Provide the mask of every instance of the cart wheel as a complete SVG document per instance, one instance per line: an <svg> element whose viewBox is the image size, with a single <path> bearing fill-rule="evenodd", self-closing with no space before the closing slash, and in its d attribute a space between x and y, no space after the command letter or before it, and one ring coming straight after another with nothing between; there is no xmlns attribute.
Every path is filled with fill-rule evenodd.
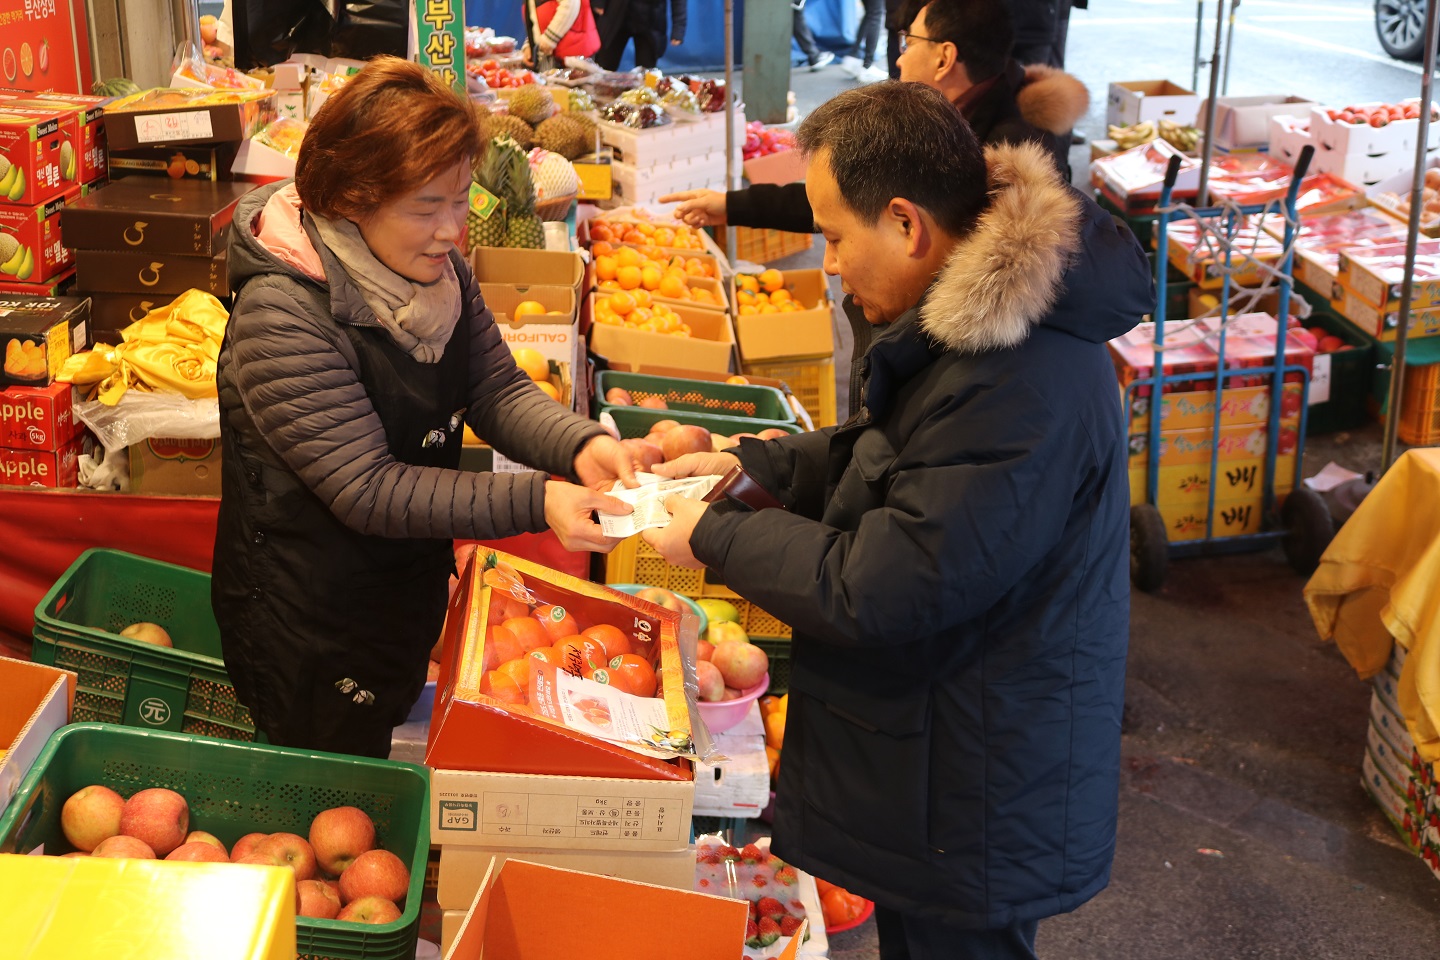
<svg viewBox="0 0 1440 960"><path fill-rule="evenodd" d="M1163 519L1156 507L1150 504L1132 505L1130 513L1131 575L1134 585L1143 592L1153 592L1162 586L1167 572L1168 554L1168 542Z"/></svg>
<svg viewBox="0 0 1440 960"><path fill-rule="evenodd" d="M1288 561L1296 572L1308 576L1317 568L1322 554L1334 535L1334 524L1328 508L1321 496L1303 485L1287 495L1281 509L1281 521L1286 531L1283 541L1283 547Z"/></svg>

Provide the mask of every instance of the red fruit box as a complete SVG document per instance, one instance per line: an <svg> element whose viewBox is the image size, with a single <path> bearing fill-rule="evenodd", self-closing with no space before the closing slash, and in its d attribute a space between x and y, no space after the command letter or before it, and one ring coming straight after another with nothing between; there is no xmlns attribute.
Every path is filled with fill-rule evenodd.
<svg viewBox="0 0 1440 960"><path fill-rule="evenodd" d="M1163 432L1160 439L1158 460L1161 468L1185 464L1208 464L1214 449L1219 448L1218 460L1222 462L1253 459L1265 456L1268 435L1266 423L1246 425L1222 426L1217 444L1213 430L1208 427ZM1277 456L1286 456L1295 452L1298 441L1298 418L1282 421L1277 440ZM1149 434L1142 433L1129 436L1129 466L1133 468L1146 466L1149 443Z"/></svg>
<svg viewBox="0 0 1440 960"><path fill-rule="evenodd" d="M68 384L57 382L44 387L15 386L0 390L0 448L54 451L83 433L83 425L73 414L73 403L79 392Z"/></svg>
<svg viewBox="0 0 1440 960"><path fill-rule="evenodd" d="M0 174L0 203L32 206L49 200L65 192L74 184L78 171L77 145L81 142L78 115L69 108L19 109L0 103Z"/></svg>
<svg viewBox="0 0 1440 960"><path fill-rule="evenodd" d="M0 486L24 486L59 489L75 488L78 484L78 458L83 449L83 439L75 438L54 451L0 448Z"/></svg>
<svg viewBox="0 0 1440 960"><path fill-rule="evenodd" d="M1165 323L1161 368L1167 377L1216 370L1217 357L1204 341L1207 329L1193 320ZM1143 322L1125 334L1108 343L1122 388L1153 376L1157 354L1155 345L1156 325L1152 322ZM1213 389L1213 380L1198 379L1164 384L1164 393ZM1151 396L1152 386L1142 385L1134 391L1135 397Z"/></svg>
<svg viewBox="0 0 1440 960"><path fill-rule="evenodd" d="M80 136L76 153L76 167L73 179L85 185L105 177L107 173L107 146L103 116L105 107L113 98L76 94L49 92L34 93L16 90L2 90L0 99L8 100L11 105L48 109L70 108L77 114Z"/></svg>
<svg viewBox="0 0 1440 960"><path fill-rule="evenodd" d="M1277 319L1266 313L1250 313L1229 318L1225 326L1224 355L1227 369L1267 366L1273 362L1276 355L1277 335ZM1284 357L1285 364L1299 366L1308 371L1313 369L1314 350L1292 332L1287 332ZM1264 386L1272 381L1269 375L1251 376L1228 376L1225 386L1230 387ZM1220 318L1208 318L1199 322L1210 332L1206 342L1214 349L1219 349ZM1287 381L1300 381L1300 373L1289 373L1284 376Z"/></svg>
<svg viewBox="0 0 1440 960"><path fill-rule="evenodd" d="M1258 216L1245 216L1236 221L1233 237L1222 220L1208 221L1204 231L1195 219L1183 219L1167 224L1167 243L1169 260L1201 289L1220 289L1224 282L1226 236L1231 247L1230 264L1232 282L1244 286L1257 285L1266 277L1260 264L1274 264L1281 258L1283 251L1279 242L1260 228Z"/></svg>
<svg viewBox="0 0 1440 960"><path fill-rule="evenodd" d="M0 241L0 277L26 283L42 283L68 270L73 262L73 251L62 242L60 227L61 210L81 198L80 186L71 186L64 194L32 206L0 205L0 235L10 238Z"/></svg>
<svg viewBox="0 0 1440 960"><path fill-rule="evenodd" d="M494 550L477 553L461 576L447 615L436 700L426 755L427 766L456 770L660 780L692 780L693 768L688 761L709 752L708 736L698 731L693 740L690 719L695 702L683 679L692 675L698 621L691 614L674 612L633 597ZM516 659L531 661L523 689L510 673L495 669L502 641L492 628L511 616L527 617L543 606L542 614L578 634L585 627L608 623L626 632L631 650L652 666L659 697L629 695L600 670L586 669L595 658L578 647L563 671L520 650Z"/></svg>
<svg viewBox="0 0 1440 960"><path fill-rule="evenodd" d="M1159 197L1171 157L1181 157L1181 164L1172 195L1177 198L1188 196L1193 197L1198 189L1200 164L1195 158L1189 157L1163 140L1156 140L1116 154L1096 160L1091 165L1092 184L1129 202L1138 199Z"/></svg>
<svg viewBox="0 0 1440 960"><path fill-rule="evenodd" d="M1281 199L1287 194L1295 170L1290 164L1262 152L1218 155L1213 162L1208 186L1212 197L1223 198L1245 205L1264 203ZM1363 206L1365 202L1364 194L1353 185L1331 174L1312 172L1304 178L1297 196L1297 211L1312 213L1336 212Z"/></svg>
<svg viewBox="0 0 1440 960"><path fill-rule="evenodd" d="M1332 295L1337 276L1340 251L1353 247L1371 246L1404 240L1405 225L1395 218L1369 207L1345 212L1301 217L1295 241L1294 279L1327 297ZM1284 237L1284 220L1278 216L1265 217L1263 229L1278 241Z"/></svg>

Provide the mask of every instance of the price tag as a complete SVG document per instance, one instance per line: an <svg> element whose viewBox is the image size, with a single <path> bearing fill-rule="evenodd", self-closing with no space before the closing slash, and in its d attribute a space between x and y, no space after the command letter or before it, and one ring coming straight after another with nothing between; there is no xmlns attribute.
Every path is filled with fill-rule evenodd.
<svg viewBox="0 0 1440 960"><path fill-rule="evenodd" d="M1332 356L1328 354L1316 354L1313 359L1313 366L1308 398L1308 405L1314 405L1330 400Z"/></svg>
<svg viewBox="0 0 1440 960"><path fill-rule="evenodd" d="M135 119L137 141L144 143L210 139L214 136L210 114L206 109L162 114L151 114L139 116Z"/></svg>

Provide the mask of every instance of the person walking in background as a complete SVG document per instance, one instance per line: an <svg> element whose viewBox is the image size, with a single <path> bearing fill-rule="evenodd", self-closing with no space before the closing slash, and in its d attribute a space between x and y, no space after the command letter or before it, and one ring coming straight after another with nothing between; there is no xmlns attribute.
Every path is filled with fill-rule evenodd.
<svg viewBox="0 0 1440 960"><path fill-rule="evenodd" d="M886 0L886 15L885 24L887 32L887 68L888 76L892 79L900 79L900 73L898 63L899 56L902 51L901 34L906 25L901 19L901 13L904 5L903 0Z"/></svg>
<svg viewBox="0 0 1440 960"><path fill-rule="evenodd" d="M539 71L560 67L567 56L588 57L599 51L601 42L589 0L549 0L537 4L535 0L526 0L522 6L528 38L521 50L522 61Z"/></svg>
<svg viewBox="0 0 1440 960"><path fill-rule="evenodd" d="M870 83L887 79L888 73L873 66L881 28L886 12L885 0L863 0L864 10L862 20L858 28L855 41L851 48L841 59L841 70L849 77L862 83Z"/></svg>
<svg viewBox="0 0 1440 960"><path fill-rule="evenodd" d="M1015 28L1014 58L1022 64L1042 64L1063 69L1071 6L1087 9L1088 0L1006 0Z"/></svg>
<svg viewBox="0 0 1440 960"><path fill-rule="evenodd" d="M821 49L816 42L804 14L806 0L799 0L791 5L793 16L793 34L795 41L802 51L812 72L820 70L834 61L833 53Z"/></svg>
<svg viewBox="0 0 1440 960"><path fill-rule="evenodd" d="M652 69L666 50L667 43L666 0L605 0L598 4L600 47L594 58L596 63L604 69L613 71L618 69L626 47L633 38L635 66ZM668 0L670 10L668 35L670 47L683 43L687 25L687 0Z"/></svg>

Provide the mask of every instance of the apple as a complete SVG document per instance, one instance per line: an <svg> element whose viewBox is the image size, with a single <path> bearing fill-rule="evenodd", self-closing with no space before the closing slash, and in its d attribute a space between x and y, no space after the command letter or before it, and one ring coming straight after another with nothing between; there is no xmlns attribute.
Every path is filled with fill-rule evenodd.
<svg viewBox="0 0 1440 960"><path fill-rule="evenodd" d="M297 890L299 897L297 916L321 919L335 919L341 908L338 893L324 881L308 878L297 883Z"/></svg>
<svg viewBox="0 0 1440 960"><path fill-rule="evenodd" d="M715 645L702 638L697 641L697 661L711 661Z"/></svg>
<svg viewBox="0 0 1440 960"><path fill-rule="evenodd" d="M257 851L230 862L245 865L257 865L271 867L282 867L287 865L272 853L262 853Z"/></svg>
<svg viewBox="0 0 1440 960"><path fill-rule="evenodd" d="M1328 335L1318 341L1318 350L1322 353L1331 353L1345 348L1345 342L1340 337L1332 335Z"/></svg>
<svg viewBox="0 0 1440 960"><path fill-rule="evenodd" d="M738 699L742 696L742 692L734 688L726 686L723 690L722 700L726 701Z"/></svg>
<svg viewBox="0 0 1440 960"><path fill-rule="evenodd" d="M173 643L169 634L164 628L156 624L148 622L138 622L127 626L120 631L121 636L143 642L167 648L173 647Z"/></svg>
<svg viewBox="0 0 1440 960"><path fill-rule="evenodd" d="M705 613L711 624L722 621L740 623L740 614L738 609L734 604L722 599L712 598L700 598L696 602Z"/></svg>
<svg viewBox="0 0 1440 960"><path fill-rule="evenodd" d="M200 842L204 842L216 847L226 854L226 859L228 860L229 855L223 842L213 835L204 831L193 830L184 837L183 843Z"/></svg>
<svg viewBox="0 0 1440 960"><path fill-rule="evenodd" d="M636 594L637 598L647 601L676 612L683 612L686 608L685 603L674 593L664 588L651 586L640 591Z"/></svg>
<svg viewBox="0 0 1440 960"><path fill-rule="evenodd" d="M604 395L604 402L611 405L622 405L627 406L635 404L631 395L626 389L618 387L612 387L607 390Z"/></svg>
<svg viewBox="0 0 1440 960"><path fill-rule="evenodd" d="M127 800L122 811L120 826L121 833L142 840L161 858L184 842L189 826L189 810L185 798L175 791L163 788L149 788L138 792Z"/></svg>
<svg viewBox="0 0 1440 960"><path fill-rule="evenodd" d="M361 855L375 847L375 830L373 822L365 812L353 806L343 806L323 811L314 818L309 829L309 840L321 869L332 875L339 875Z"/></svg>
<svg viewBox="0 0 1440 960"><path fill-rule="evenodd" d="M408 891L410 880L409 871L402 860L392 852L381 849L371 849L359 855L340 875L340 897L342 902L348 904L358 900L375 897L394 902L402 901Z"/></svg>
<svg viewBox="0 0 1440 960"><path fill-rule="evenodd" d="M665 457L659 446L647 440L635 438L631 438L620 441L621 446L627 451L636 469L648 471L653 466L664 461Z"/></svg>
<svg viewBox="0 0 1440 960"><path fill-rule="evenodd" d="M777 428L769 428L758 432L757 437L762 440L771 440L783 438L790 435L787 431Z"/></svg>
<svg viewBox="0 0 1440 960"><path fill-rule="evenodd" d="M79 858L92 856L92 854L82 851L74 851L61 855L61 858Z"/></svg>
<svg viewBox="0 0 1440 960"><path fill-rule="evenodd" d="M78 850L86 852L92 851L103 841L120 833L120 821L125 801L116 791L101 785L91 785L82 788L67 799L61 810L61 828L68 842Z"/></svg>
<svg viewBox="0 0 1440 960"><path fill-rule="evenodd" d="M662 397L650 396L641 399L636 406L644 408L662 410L669 410L668 404Z"/></svg>
<svg viewBox="0 0 1440 960"><path fill-rule="evenodd" d="M679 422L672 419L663 419L657 421L651 425L649 429L650 433L660 434L664 434L680 426Z"/></svg>
<svg viewBox="0 0 1440 960"><path fill-rule="evenodd" d="M157 859L155 852L150 846L143 841L133 837L121 834L111 837L101 842L90 854L95 857L130 859Z"/></svg>
<svg viewBox="0 0 1440 960"><path fill-rule="evenodd" d="M753 644L732 642L717 645L711 661L723 676L726 685L741 690L747 690L760 682L768 671L768 657L763 649Z"/></svg>
<svg viewBox="0 0 1440 960"><path fill-rule="evenodd" d="M698 696L701 701L713 702L722 699L725 689L724 679L714 664L706 660L699 660L696 664L696 674L698 686Z"/></svg>
<svg viewBox="0 0 1440 960"><path fill-rule="evenodd" d="M738 441L732 439L732 438L718 434L711 434L711 446L712 452L720 452L729 449L738 445Z"/></svg>
<svg viewBox="0 0 1440 960"><path fill-rule="evenodd" d="M181 844L163 858L168 861L209 862L229 862L229 859L222 847L203 841L190 841Z"/></svg>
<svg viewBox="0 0 1440 960"><path fill-rule="evenodd" d="M259 843L267 838L267 834L255 832L242 836L233 846L230 854L232 862L236 862L243 857L249 855Z"/></svg>
<svg viewBox="0 0 1440 960"><path fill-rule="evenodd" d="M384 924L399 920L402 915L399 909L393 902L377 897L365 897L348 904L340 910L335 919L342 921L369 924Z"/></svg>
<svg viewBox="0 0 1440 960"><path fill-rule="evenodd" d="M317 866L315 853L307 840L295 834L282 832L273 834L255 846L255 853L274 856L293 870L297 881L311 880L316 876Z"/></svg>
<svg viewBox="0 0 1440 960"><path fill-rule="evenodd" d="M711 435L709 430L700 426L687 424L678 426L666 432L661 448L667 461L676 459L688 453L704 453L711 452Z"/></svg>
<svg viewBox="0 0 1440 960"><path fill-rule="evenodd" d="M717 647L726 643L749 643L749 637L737 622L726 620L718 620L710 623L706 633L705 639Z"/></svg>

